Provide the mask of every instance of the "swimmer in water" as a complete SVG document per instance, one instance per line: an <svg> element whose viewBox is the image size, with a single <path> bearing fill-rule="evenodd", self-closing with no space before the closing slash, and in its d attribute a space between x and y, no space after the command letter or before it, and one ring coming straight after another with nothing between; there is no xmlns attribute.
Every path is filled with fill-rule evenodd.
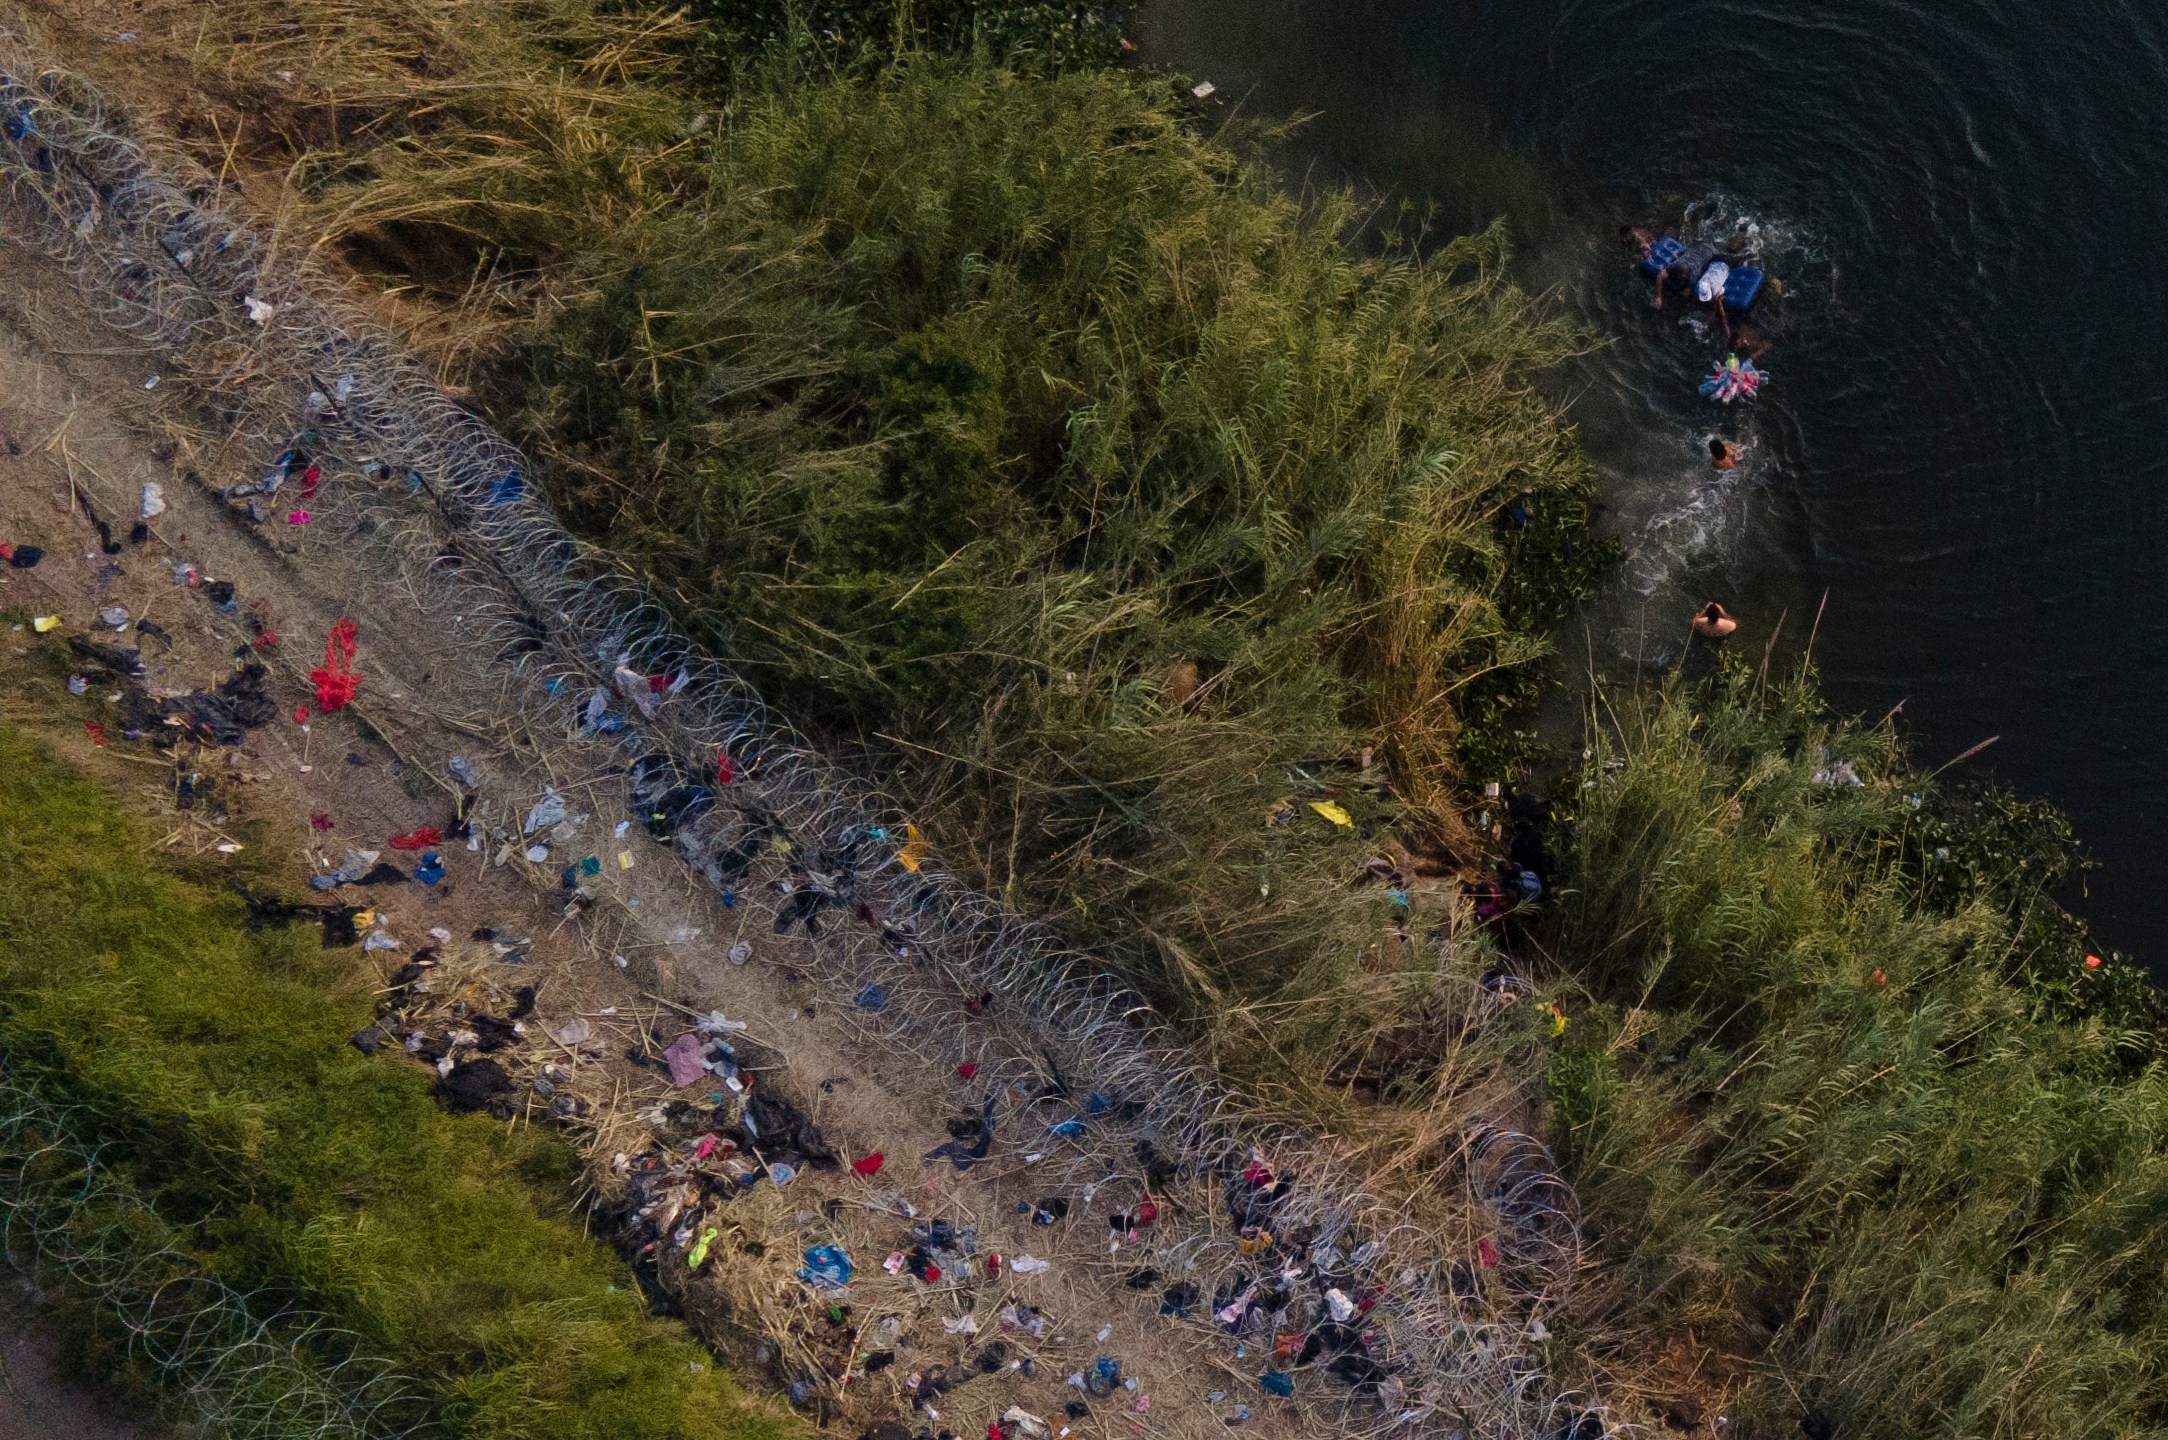
<svg viewBox="0 0 2168 1440"><path fill-rule="evenodd" d="M1705 639L1722 640L1737 629L1737 621L1728 614L1719 603L1712 601L1695 613L1692 623L1693 630Z"/></svg>
<svg viewBox="0 0 2168 1440"><path fill-rule="evenodd" d="M1739 446L1719 438L1712 437L1709 442L1712 469L1719 471L1733 470L1738 464L1742 452Z"/></svg>
<svg viewBox="0 0 2168 1440"><path fill-rule="evenodd" d="M1622 243L1637 253L1641 260L1647 260L1655 243L1660 237L1660 232L1652 227L1627 224L1620 227L1619 234Z"/></svg>

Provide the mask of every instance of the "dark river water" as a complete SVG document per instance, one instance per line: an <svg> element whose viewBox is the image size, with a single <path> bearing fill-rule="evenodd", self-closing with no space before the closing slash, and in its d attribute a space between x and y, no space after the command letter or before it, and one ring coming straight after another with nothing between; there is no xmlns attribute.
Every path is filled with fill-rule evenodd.
<svg viewBox="0 0 2168 1440"><path fill-rule="evenodd" d="M2168 846L2160 838L2168 776L2168 377L2159 366L2168 324L2168 6L2087 0L2023 3L1755 0L1151 0L1144 55L1217 85L1216 102L1268 115L1311 114L1287 158L1308 177L1437 207L1438 226L1458 230L1507 217L1522 278L1612 343L1562 377L1562 391L1605 478L1606 525L1631 551L1624 573L1568 644L1609 667L1675 656L1688 610L1713 596L1737 612L1756 651L1778 619L1800 640L1827 594L1814 654L1835 704L1877 716L1900 702L1919 755L1936 765L1992 735L2000 741L1970 764L2067 809L2101 867L2076 905L2104 938L2159 966L2168 959ZM1695 394L1718 343L1654 313L1616 238L1620 223L1653 219L1729 235L1742 217L1787 293L1766 311L1770 381L1754 403L1722 408ZM1706 441L1719 432L1746 445L1746 462L1721 480L1707 466Z"/></svg>

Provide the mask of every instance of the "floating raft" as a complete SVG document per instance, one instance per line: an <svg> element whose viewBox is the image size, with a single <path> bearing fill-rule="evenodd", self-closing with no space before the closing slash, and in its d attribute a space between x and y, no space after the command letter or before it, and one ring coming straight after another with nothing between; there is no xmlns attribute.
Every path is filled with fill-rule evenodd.
<svg viewBox="0 0 2168 1440"><path fill-rule="evenodd" d="M1764 272L1760 269L1741 266L1731 268L1723 291L1725 307L1733 312L1743 312L1754 303L1764 282ZM1655 280L1668 268L1680 260L1688 247L1675 236L1664 236L1652 244L1648 254L1637 266L1645 278Z"/></svg>

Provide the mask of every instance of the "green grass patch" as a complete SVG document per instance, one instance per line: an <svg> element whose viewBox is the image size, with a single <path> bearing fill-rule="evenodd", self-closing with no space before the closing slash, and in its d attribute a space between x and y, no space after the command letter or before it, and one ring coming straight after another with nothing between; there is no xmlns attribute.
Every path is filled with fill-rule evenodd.
<svg viewBox="0 0 2168 1440"><path fill-rule="evenodd" d="M239 898L182 877L146 854L146 838L101 788L62 766L13 729L0 728L0 1058L12 1083L35 1091L101 1153L108 1175L142 1198L145 1241L174 1245L208 1276L321 1313L422 1390L432 1434L481 1437L781 1437L797 1428L741 1395L682 1326L651 1318L630 1272L567 1211L576 1157L553 1133L440 1112L420 1067L360 1055L345 1038L373 1019L373 1000L352 956L322 951L312 928L249 931Z"/></svg>

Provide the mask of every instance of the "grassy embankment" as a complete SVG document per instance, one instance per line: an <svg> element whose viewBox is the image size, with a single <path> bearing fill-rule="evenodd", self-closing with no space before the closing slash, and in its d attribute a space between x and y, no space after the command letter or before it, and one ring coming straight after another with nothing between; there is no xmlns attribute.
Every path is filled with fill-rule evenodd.
<svg viewBox="0 0 2168 1440"><path fill-rule="evenodd" d="M439 1436L774 1440L797 1429L738 1393L681 1325L653 1319L629 1271L567 1211L575 1158L550 1132L439 1112L422 1070L350 1049L345 1037L374 1019L373 997L354 952L323 952L314 926L250 930L242 901L215 881L197 882L148 857L146 838L103 789L65 768L13 729L0 726L0 1070L30 1115L27 1134L97 1149L109 1192L133 1197L118 1213L67 1214L80 1230L99 1229L113 1262L139 1294L204 1275L259 1296L267 1315L290 1305L321 1314L346 1335L339 1353L303 1353L296 1363L328 1367L353 1351L383 1360L412 1393L404 1418ZM121 1380L142 1365L119 1332L65 1283L56 1291L85 1372ZM22 1181L30 1206L69 1207L73 1176L32 1168ZM154 1375L137 1373L144 1395L157 1396Z"/></svg>
<svg viewBox="0 0 2168 1440"><path fill-rule="evenodd" d="M1891 731L1833 725L1806 683L1769 689L1736 668L1705 691L1626 703L1597 723L1577 823L1565 838L1566 891L1532 933L1582 999L1549 1065L1551 1120L1602 1242L1577 1322L1641 1357L1673 1341L1707 1349L1736 1434L1783 1435L1817 1414L1841 1436L2138 1436L2168 1427L2168 1279L2168 1053L2144 976L2116 958L2089 966L2083 932L2051 898L2073 863L2067 827L2052 812L1982 791L1945 791L1911 767ZM1816 784L1824 751L1854 762L1862 786Z"/></svg>

